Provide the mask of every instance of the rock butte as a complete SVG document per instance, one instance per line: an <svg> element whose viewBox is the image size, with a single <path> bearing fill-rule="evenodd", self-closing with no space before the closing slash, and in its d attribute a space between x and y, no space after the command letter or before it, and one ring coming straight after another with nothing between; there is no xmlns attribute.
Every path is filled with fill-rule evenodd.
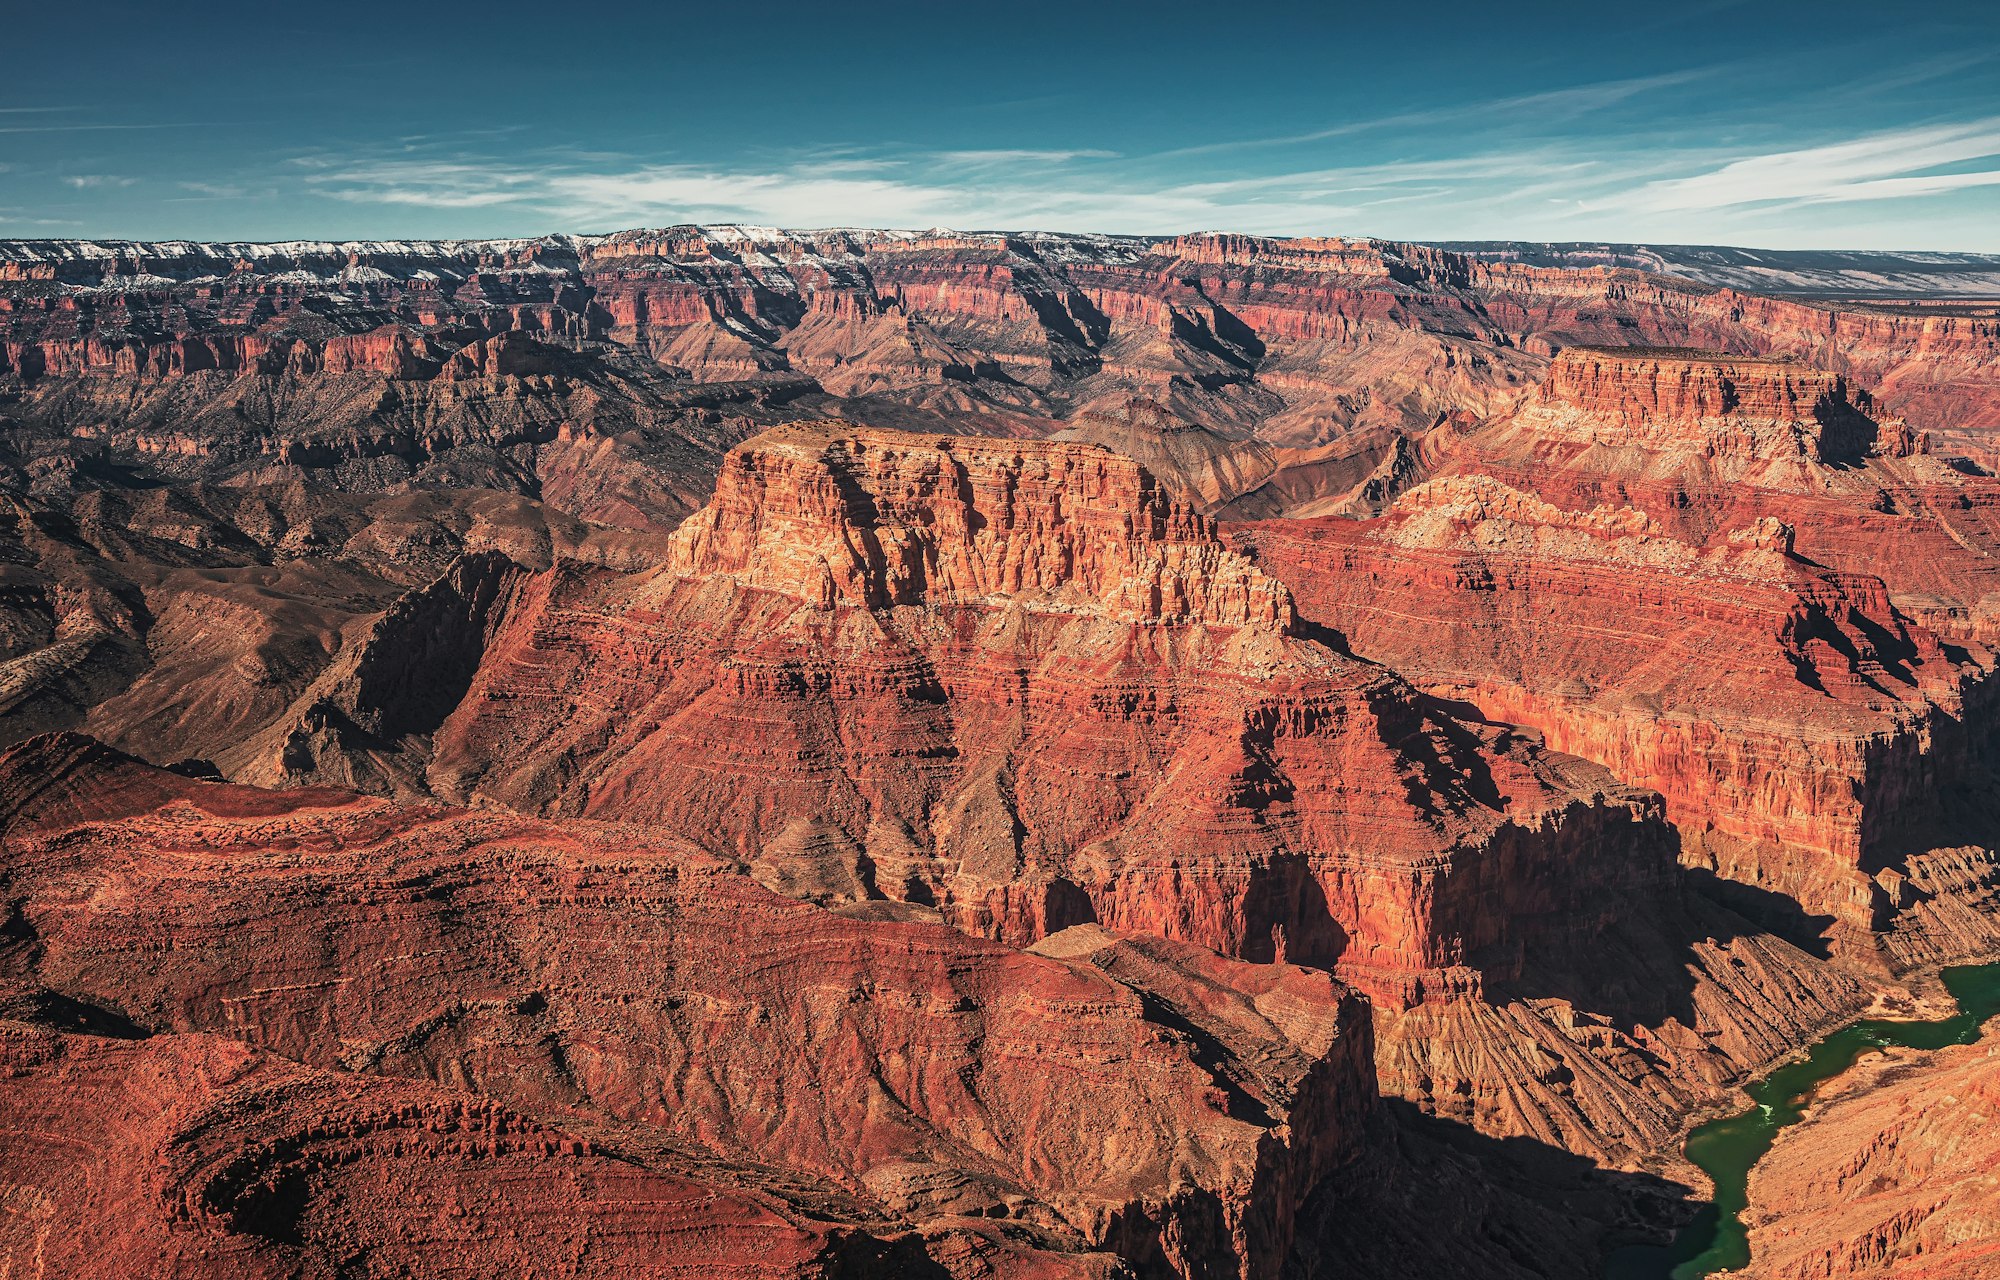
<svg viewBox="0 0 2000 1280"><path fill-rule="evenodd" d="M1458 719L1393 676L1307 634L1283 588L1222 546L1212 526L1126 459L1086 445L896 435L824 424L785 428L741 445L724 465L715 501L676 531L662 569L637 574L561 566L522 589L459 706L436 731L427 780L439 796L530 811L647 822L685 833L774 889L827 904L887 897L1015 946L1082 922L1154 933L1245 958L1328 966L1375 1001L1384 1087L1496 1133L1522 1133L1594 1153L1632 1153L1670 1132L1681 1109L1798 1034L1852 1006L1861 987L1787 943L1686 891L1656 799L1498 726Z"/></svg>
<svg viewBox="0 0 2000 1280"><path fill-rule="evenodd" d="M1604 1234L1670 1225L1676 1187L1652 1178L1684 1121L1917 966L1992 951L1999 876L1987 831L1996 617L1996 327L1988 314L1756 297L1622 269L1533 267L1381 241L670 230L528 241L350 245L0 243L0 1157L0 1259L212 1275L367 1274L1173 1276L1592 1274Z"/></svg>

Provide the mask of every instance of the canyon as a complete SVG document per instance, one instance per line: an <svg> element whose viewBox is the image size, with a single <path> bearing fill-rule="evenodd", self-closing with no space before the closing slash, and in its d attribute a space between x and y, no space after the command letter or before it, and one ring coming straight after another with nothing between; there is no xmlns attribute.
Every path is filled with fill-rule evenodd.
<svg viewBox="0 0 2000 1280"><path fill-rule="evenodd" d="M1773 891L1838 925L1859 945L1879 944L1889 918L1909 905L1907 854L1935 833L1908 829L1915 809L1933 821L1945 815L1910 797L1964 793L1986 752L1984 707L1991 691L1992 532L1982 516L2000 490L1929 455L1910 429L1832 373L1679 351L1570 349L1557 359L1543 388L1517 411L1467 432L1444 426L1424 438L1401 492L1375 521L1281 521L1247 528L1238 536L1298 592L1304 608L1366 654L1408 673L1430 692L1543 733L1551 745L1594 759L1664 796L1690 862L1730 881Z"/></svg>
<svg viewBox="0 0 2000 1280"><path fill-rule="evenodd" d="M1371 241L680 228L534 240L323 244L0 241L0 1252L12 1274L62 1276L98 1260L204 1275L1182 1276L1594 1276L1609 1245L1669 1234L1703 1192L1675 1141L1763 1070L1942 964L2000 955L2000 863L1991 804L2000 630L2000 326L1976 306L1722 287L1573 254ZM1770 1178L1774 1215L1821 1194Z"/></svg>

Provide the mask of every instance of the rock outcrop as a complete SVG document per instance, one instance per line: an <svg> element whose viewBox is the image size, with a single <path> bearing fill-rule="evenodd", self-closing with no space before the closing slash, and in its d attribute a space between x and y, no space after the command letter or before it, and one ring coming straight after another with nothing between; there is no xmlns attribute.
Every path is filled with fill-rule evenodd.
<svg viewBox="0 0 2000 1280"><path fill-rule="evenodd" d="M1358 1002L1327 975L1284 964L1251 966L1163 940L1072 929L1025 953L888 911L833 912L773 895L686 844L631 828L394 804L321 788L274 792L181 779L72 735L21 743L0 760L8 894L6 993L13 1016L78 1021L77 1030L11 1029L16 1069L0 1087L9 1199L55 1232L95 1209L107 1251L159 1248L214 1262L365 1255L372 1275L410 1258L443 1275L431 1246L459 1240L466 1270L484 1273L540 1242L555 1248L592 1213L623 1251L587 1260L669 1268L680 1256L787 1275L857 1249L966 1261L959 1274L1007 1273L1009 1256L1082 1275L1107 1250L1155 1274L1271 1276L1289 1247L1297 1204L1352 1153L1373 1098L1367 1021ZM105 1143L84 1167L38 1143L61 1100L103 1092ZM527 1233L478 1238L502 1183L513 1214L545 1197L555 1217ZM189 1073L140 1124L126 1118L157 1076ZM434 1195L491 1207L429 1227ZM406 1167L418 1181L407 1198L391 1192Z"/></svg>
<svg viewBox="0 0 2000 1280"><path fill-rule="evenodd" d="M1849 1277L1968 1280L1991 1275L2000 1263L2000 1192L1995 1175L2000 1166L2000 1050L1991 1036L1981 1043L1929 1053L1896 1048L1873 1057L1828 1085L1802 1122L1785 1130L1751 1175L1749 1223L1753 1265L1745 1274L1764 1280L1844 1280Z"/></svg>
<svg viewBox="0 0 2000 1280"><path fill-rule="evenodd" d="M1128 460L1087 445L899 435L825 424L781 429L741 445L725 464L714 502L676 531L663 568L633 575L559 568L521 590L465 700L438 731L430 785L455 800L658 825L685 834L780 892L828 904L894 900L1015 946L1082 924L1152 934L1257 962L1284 960L1329 968L1375 1001L1384 1087L1493 1133L1525 1133L1582 1151L1631 1154L1670 1133L1687 1107L1857 1002L1860 985L1690 892L1654 798L1498 724L1463 719L1297 622L1289 593L1220 542L1211 523Z"/></svg>
<svg viewBox="0 0 2000 1280"><path fill-rule="evenodd" d="M1938 807L1986 766L1992 663L1967 596L1991 573L1979 546L1950 542L1930 515L1902 517L1900 535L1868 557L1832 553L1857 520L1877 516L1877 483L1933 486L1928 512L1944 505L1943 493L1982 494L1990 482L1935 464L1906 431L1835 374L1679 352L1570 350L1557 360L1547 385L1519 411L1467 434L1448 427L1424 443L1430 480L1405 491L1377 521L1277 522L1247 528L1239 535L1263 567L1295 588L1305 617L1339 631L1358 653L1390 664L1433 693L1542 732L1551 746L1602 763L1621 779L1660 791L1689 863L1780 898L1773 908L1803 911L1857 952L1872 949L1914 898L1896 887ZM1901 607L1918 584L1957 592L1921 614L1961 622L1935 631ZM1990 944L1983 928L1956 939L1961 953ZM1937 553L1917 571L1904 549Z"/></svg>
<svg viewBox="0 0 2000 1280"><path fill-rule="evenodd" d="M532 241L247 245L0 241L0 379L21 392L9 413L44 437L177 478L304 473L357 489L453 477L526 495L561 488L576 515L666 528L700 503L723 451L751 431L791 416L836 415L884 426L1036 436L1121 413L1135 398L1250 455L1218 468L1196 455L1183 482L1256 515L1329 507L1360 456L1378 462L1397 434L1413 434L1456 412L1488 417L1512 407L1562 348L1605 342L1709 347L1747 358L1798 356L1880 388L1893 409L1958 452L1993 461L1981 431L2000 415L1996 323L1990 313L1775 299L1614 267L1535 267L1386 241L1203 235L1156 241L1104 236L941 236L872 231L790 232L734 227L680 227ZM1256 455L1297 450L1271 470Z"/></svg>
<svg viewBox="0 0 2000 1280"><path fill-rule="evenodd" d="M527 499L493 493L415 493L367 498L289 489L194 487L137 491L97 490L67 505L21 496L0 517L0 557L7 561L0 599L0 744L58 728L83 730L161 764L191 762L250 782L334 782L386 793L421 789L428 734L457 703L480 657L485 630L515 577L562 559L628 565L660 554L652 536L589 526Z"/></svg>
<svg viewBox="0 0 2000 1280"><path fill-rule="evenodd" d="M28 1023L0 1021L0 1164L0 1252L13 1274L29 1277L162 1274L219 1280L318 1274L444 1276L557 1273L585 1277L814 1277L863 1270L923 1265L922 1249L889 1245L861 1232L785 1216L756 1188L705 1180L698 1165L663 1154L608 1151L591 1139L476 1097L420 1082L315 1070L223 1037L181 1034L134 1039L62 1033Z"/></svg>

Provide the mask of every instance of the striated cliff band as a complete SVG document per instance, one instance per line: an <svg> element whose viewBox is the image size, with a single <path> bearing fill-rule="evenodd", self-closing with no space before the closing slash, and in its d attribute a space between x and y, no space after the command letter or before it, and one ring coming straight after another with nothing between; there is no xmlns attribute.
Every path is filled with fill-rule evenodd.
<svg viewBox="0 0 2000 1280"><path fill-rule="evenodd" d="M1677 1137L1749 1078L1938 963L2000 955L1993 777L2000 334L1978 310L1756 296L1608 263L1362 241L683 229L526 241L259 245L0 243L0 1258L10 1274L955 1276L1595 1276L1608 1244L1664 1235L1704 1192ZM1958 1203L1912 1218L1932 1156L1884 1162L1873 1190L1925 1240L1963 1237ZM1778 1218L1759 1229L1788 1275L1822 1266ZM1821 1194L1803 1155L1767 1198L1779 1215Z"/></svg>
<svg viewBox="0 0 2000 1280"><path fill-rule="evenodd" d="M268 484L301 470L365 492L402 482L493 487L547 498L584 519L670 523L700 503L723 449L783 416L838 416L874 425L985 434L1114 433L1173 465L1162 478L1254 515L1340 505L1404 436L1456 411L1490 416L1536 385L1556 350L1592 342L1690 345L1756 356L1788 353L1859 378L1950 448L1988 462L2000 400L1996 320L1976 310L1771 298L1622 266L1533 266L1388 241L1202 235L1161 241L1097 236L688 228L486 242L228 244L0 241L0 378L19 388L5 415L58 438L9 461L24 480L57 488L115 465L166 476Z"/></svg>

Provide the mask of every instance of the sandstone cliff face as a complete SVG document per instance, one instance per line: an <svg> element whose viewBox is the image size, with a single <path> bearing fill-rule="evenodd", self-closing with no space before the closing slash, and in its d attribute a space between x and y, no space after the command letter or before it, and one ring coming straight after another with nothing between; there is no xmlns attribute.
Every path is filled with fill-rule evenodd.
<svg viewBox="0 0 2000 1280"><path fill-rule="evenodd" d="M1630 506L1645 512L1676 537L1700 546L1773 518L1790 527L1797 554L1832 568L1883 579L1904 612L1952 640L1988 641L1996 598L1990 511L2000 494L1994 480L1940 456L1930 436L1891 416L1847 377L1783 361L1747 362L1711 353L1573 350L1554 362L1548 383L1513 412L1480 426L1453 423L1428 436L1418 451L1426 472L1489 474L1565 507Z"/></svg>
<svg viewBox="0 0 2000 1280"><path fill-rule="evenodd" d="M538 812L643 821L683 833L778 891L826 904L892 899L1016 946L1084 924L1155 935L1259 962L1283 959L1329 968L1372 996L1382 1029L1376 1061L1386 1088L1468 1124L1622 1158L1666 1137L1687 1109L1859 1000L1859 984L1685 891L1655 798L1497 724L1458 720L1387 672L1353 659L1296 622L1289 594L1218 540L1211 524L1128 461L1089 446L895 435L830 425L784 429L744 444L726 462L715 502L676 531L664 569L623 575L561 567L523 586L465 700L439 731L428 781L440 795ZM1591 957L1623 933L1622 962L1594 967Z"/></svg>
<svg viewBox="0 0 2000 1280"><path fill-rule="evenodd" d="M1646 449L1669 454L1684 451L1748 469L1798 461L1824 463L1856 462L1871 456L1906 457L1918 452L1919 442L1904 422L1882 415L1866 392L1851 388L1843 375L1782 362L1718 358L1695 352L1655 352L1644 349L1571 348L1553 361L1541 390L1522 416L1525 426L1549 440L1584 439L1598 445ZM1783 487L1792 478L1760 474L1762 487ZM1718 479L1740 482L1746 475L1724 471Z"/></svg>
<svg viewBox="0 0 2000 1280"><path fill-rule="evenodd" d="M743 586L808 600L820 608L981 605L1011 596L1034 608L1086 614L1120 622L1266 628L1283 635L1295 621L1288 592L1222 547L1209 520L1163 492L1152 476L1131 460L1100 449L947 437L926 438L815 425L779 429L732 453L711 502L676 533L667 571L683 578L726 576Z"/></svg>
<svg viewBox="0 0 2000 1280"><path fill-rule="evenodd" d="M838 1257L926 1253L965 1274L1103 1271L1110 1249L1143 1270L1181 1275L1271 1275L1289 1246L1298 1201L1351 1153L1373 1095L1367 1023L1358 1003L1327 976L1285 965L1250 966L1169 942L1071 930L1029 955L892 913L834 913L772 895L687 845L629 828L395 805L329 790L263 791L177 779L74 736L23 743L0 762L10 903L5 962L12 1008L84 1011L86 1027L154 1033L136 1046L15 1027L18 1070L0 1089L0 1132L30 1134L66 1092L144 1095L147 1079L207 1061L144 1126L97 1112L114 1143L79 1185L57 1160L9 1161L12 1196L55 1224L131 1201L132 1227L103 1237L127 1251L167 1245L216 1272L230 1256L275 1262L361 1249L368 1274L389 1274L400 1259L444 1275L435 1245L460 1240L468 1270L484 1273L596 1211L635 1266L709 1257L755 1274L818 1274ZM514 1213L542 1195L557 1216L523 1236L483 1242L476 1212L399 1243L393 1224L426 1222L436 1200L512 1179ZM424 1170L410 1194L368 1218L410 1160ZM664 1239L648 1239L646 1214L665 1217Z"/></svg>
<svg viewBox="0 0 2000 1280"><path fill-rule="evenodd" d="M1787 897L1865 950L1906 904L1883 875L1913 851L1912 819L1958 788L1985 756L1982 725L1991 699L1989 650L1949 643L1972 638L1964 625L1940 635L1899 608L1908 560L1880 547L1868 558L1827 556L1826 524L1839 528L1874 507L1871 481L1915 476L1950 493L1948 476L1981 485L1922 456L1891 457L1918 444L1834 374L1681 353L1569 351L1558 360L1547 385L1518 412L1488 427L1426 443L1432 480L1404 493L1378 522L1268 523L1240 534L1266 569L1295 587L1305 617L1339 630L1359 653L1394 665L1429 690L1542 732L1551 746L1601 762L1620 778L1661 791L1689 863ZM1976 545L1953 545L1924 571L1924 585L1975 590L1986 571ZM1937 532L1909 519L1900 543L1931 548ZM1978 610L1962 598L1926 611L1970 619ZM1959 940L1967 951L1986 944L1984 929Z"/></svg>
<svg viewBox="0 0 2000 1280"><path fill-rule="evenodd" d="M1892 1049L1826 1086L1831 1094L1813 1105L1803 1122L1785 1131L1751 1175L1749 1212L1753 1265L1744 1274L1770 1280L1894 1277L1965 1280L1991 1275L2000 1261L2000 1193L1995 1190L1995 1170L2000 1167L2000 1055L1991 1036L1980 1044L1927 1053Z"/></svg>
<svg viewBox="0 0 2000 1280"><path fill-rule="evenodd" d="M663 823L780 876L837 877L824 893L933 900L972 928L1023 941L1079 918L1144 928L1261 959L1276 953L1383 974L1370 988L1391 991L1400 971L1452 963L1482 940L1424 926L1433 893L1412 899L1369 865L1404 861L1450 911L1454 852L1506 859L1507 798L1583 825L1644 823L1643 800L1594 798L1528 752L1434 716L1395 679L1294 634L1290 595L1220 543L1210 524L1129 461L1090 447L896 436L829 425L762 436L731 455L714 503L677 532L665 569L626 579L557 571L494 637L495 657L443 731L432 781L446 793ZM613 662L574 660L608 644L625 656Z"/></svg>

